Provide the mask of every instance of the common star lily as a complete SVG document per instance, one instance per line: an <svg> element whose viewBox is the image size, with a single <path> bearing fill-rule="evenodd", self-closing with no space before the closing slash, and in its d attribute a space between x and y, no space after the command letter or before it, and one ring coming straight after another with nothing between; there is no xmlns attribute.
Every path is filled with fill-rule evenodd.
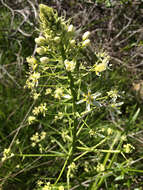
<svg viewBox="0 0 143 190"><path fill-rule="evenodd" d="M96 102L96 98L100 96L102 94L99 92L97 92L93 94L91 94L91 90L89 89L87 94L86 94L82 92L81 93L82 97L83 95L83 99L82 99L76 103L78 104L82 104L80 103L86 102L86 111L90 111L91 109L91 105L94 105L99 107L100 106L101 108L101 104L97 101Z"/></svg>

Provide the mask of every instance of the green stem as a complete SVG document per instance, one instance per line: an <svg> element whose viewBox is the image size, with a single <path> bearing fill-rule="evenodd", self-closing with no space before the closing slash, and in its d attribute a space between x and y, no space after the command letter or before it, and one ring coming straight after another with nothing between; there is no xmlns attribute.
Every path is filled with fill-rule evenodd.
<svg viewBox="0 0 143 190"><path fill-rule="evenodd" d="M71 92L72 98L72 106L73 104L72 108L73 118L74 116L73 121L72 133L72 137L71 152L69 158L69 164L71 164L72 163L74 158L73 157L75 151L76 145L76 140L77 126L78 122L76 116L76 112L77 110L76 105L77 95L74 82L74 79L71 73L71 72L66 71L67 73L67 75L69 80L69 84ZM66 56L63 44L61 47L61 51L63 62L63 64L66 59Z"/></svg>
<svg viewBox="0 0 143 190"><path fill-rule="evenodd" d="M93 185L92 188L92 190L98 190L99 188L102 184L105 177L104 176L100 177L100 175L98 179L97 177L97 179ZM109 150L111 151L118 140L119 140L120 134L118 131L117 134L114 140L111 145ZM111 152L108 152L106 155L106 156L103 162L103 163L105 169L109 158L111 154Z"/></svg>
<svg viewBox="0 0 143 190"><path fill-rule="evenodd" d="M60 179L63 173L68 161L68 156L61 171L54 185L56 185Z"/></svg>

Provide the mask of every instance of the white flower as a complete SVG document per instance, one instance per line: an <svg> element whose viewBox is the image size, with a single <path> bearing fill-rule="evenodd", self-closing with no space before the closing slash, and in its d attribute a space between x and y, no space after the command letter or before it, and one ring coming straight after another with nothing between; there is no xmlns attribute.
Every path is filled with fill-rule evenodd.
<svg viewBox="0 0 143 190"><path fill-rule="evenodd" d="M40 141L39 136L40 135L36 132L30 139L30 140L35 142L36 143Z"/></svg>
<svg viewBox="0 0 143 190"><path fill-rule="evenodd" d="M52 91L52 89L51 88L47 88L45 94L46 95L50 94Z"/></svg>
<svg viewBox="0 0 143 190"><path fill-rule="evenodd" d="M40 112L42 113L44 117L45 117L45 116L47 109L47 104L45 103L41 103L39 107Z"/></svg>
<svg viewBox="0 0 143 190"><path fill-rule="evenodd" d="M97 170L96 168L97 172L103 172L105 169L104 165L100 163L98 163L97 168Z"/></svg>
<svg viewBox="0 0 143 190"><path fill-rule="evenodd" d="M32 57L27 57L26 60L29 64L29 65L33 71L36 69L37 65L37 61L34 57L30 56Z"/></svg>
<svg viewBox="0 0 143 190"><path fill-rule="evenodd" d="M113 133L113 130L110 128L107 129L107 134L110 135Z"/></svg>
<svg viewBox="0 0 143 190"><path fill-rule="evenodd" d="M37 100L40 95L39 93L34 93L33 95L33 99L36 100Z"/></svg>
<svg viewBox="0 0 143 190"><path fill-rule="evenodd" d="M10 148L6 148L8 149L4 149L3 154L3 156L1 160L3 162L7 159L13 157L14 155L15 154L11 152Z"/></svg>
<svg viewBox="0 0 143 190"><path fill-rule="evenodd" d="M101 63L97 65L95 63L93 71L94 69L95 72L97 76L100 76L100 72L101 72L105 71L107 67L107 63L105 62L103 63Z"/></svg>
<svg viewBox="0 0 143 190"><path fill-rule="evenodd" d="M82 37L82 39L84 42L87 38L88 40L89 35L90 37L90 32L88 31L84 33Z"/></svg>
<svg viewBox="0 0 143 190"><path fill-rule="evenodd" d="M41 137L41 140L45 139L46 135L46 132L42 131L41 134L40 139Z"/></svg>
<svg viewBox="0 0 143 190"><path fill-rule="evenodd" d="M135 149L132 145L128 143L128 144L123 145L123 149L125 153L131 153L133 149Z"/></svg>
<svg viewBox="0 0 143 190"><path fill-rule="evenodd" d="M77 62L71 61L70 61L66 59L64 62L65 66L67 71L71 71L71 72L75 69L76 63Z"/></svg>
<svg viewBox="0 0 143 190"><path fill-rule="evenodd" d="M40 111L39 107L34 107L33 111L31 112L35 115L37 115L41 112Z"/></svg>
<svg viewBox="0 0 143 190"><path fill-rule="evenodd" d="M38 80L40 77L40 73L36 72L35 72L34 73L30 75L29 80L30 83L34 85L32 86L38 85Z"/></svg>
<svg viewBox="0 0 143 190"><path fill-rule="evenodd" d="M63 96L63 89L62 88L58 88L55 90L55 94L54 97L58 99L61 99L61 96Z"/></svg>
<svg viewBox="0 0 143 190"><path fill-rule="evenodd" d="M113 90L112 90L108 92L107 93L110 98L112 98L112 101L115 102L116 101L119 96L120 98L120 95L118 95L118 91L115 89Z"/></svg>
<svg viewBox="0 0 143 190"><path fill-rule="evenodd" d="M89 89L87 94L86 94L82 92L81 93L84 98L77 102L77 104L82 104L80 103L86 102L86 110L89 111L92 109L90 108L92 104L93 105L100 107L99 106L101 107L101 104L97 101L96 100L97 97L101 95L101 93L97 92L98 93L91 94L91 92Z"/></svg>
<svg viewBox="0 0 143 190"><path fill-rule="evenodd" d="M40 78L40 74L41 73L35 72L31 75L31 79L35 80L34 79L36 80Z"/></svg>
<svg viewBox="0 0 143 190"><path fill-rule="evenodd" d="M66 95L63 95L63 98L67 99L71 99L72 97L72 96L68 94L64 94Z"/></svg>
<svg viewBox="0 0 143 190"><path fill-rule="evenodd" d="M29 125L33 123L36 119L37 118L33 116L29 116L28 119L28 121Z"/></svg>

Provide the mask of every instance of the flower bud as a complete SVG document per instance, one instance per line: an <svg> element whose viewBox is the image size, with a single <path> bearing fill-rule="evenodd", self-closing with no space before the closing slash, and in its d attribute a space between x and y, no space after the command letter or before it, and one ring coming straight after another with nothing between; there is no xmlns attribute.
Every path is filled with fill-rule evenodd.
<svg viewBox="0 0 143 190"><path fill-rule="evenodd" d="M32 57L27 57L26 60L30 65L33 65L37 63L37 61L34 57L30 56Z"/></svg>
<svg viewBox="0 0 143 190"><path fill-rule="evenodd" d="M60 41L60 36L59 38L58 36L54 38L54 41L57 43L61 42Z"/></svg>
<svg viewBox="0 0 143 190"><path fill-rule="evenodd" d="M44 45L45 43L45 38L41 36L37 38L35 38L35 40L36 44L40 46L40 45Z"/></svg>
<svg viewBox="0 0 143 190"><path fill-rule="evenodd" d="M46 64L49 62L49 58L47 57L41 57L40 60L41 63Z"/></svg>
<svg viewBox="0 0 143 190"><path fill-rule="evenodd" d="M40 55L42 55L46 53L46 49L44 47L40 47L36 49L36 52Z"/></svg>
<svg viewBox="0 0 143 190"><path fill-rule="evenodd" d="M90 37L90 32L88 31L84 33L82 37L82 39L84 42L87 38L88 40L89 35Z"/></svg>
<svg viewBox="0 0 143 190"><path fill-rule="evenodd" d="M90 44L90 40L88 39L86 39L86 40L82 42L82 47L85 47L89 45Z"/></svg>
<svg viewBox="0 0 143 190"><path fill-rule="evenodd" d="M73 25L69 25L68 28L68 32L73 32L74 30L74 26Z"/></svg>
<svg viewBox="0 0 143 190"><path fill-rule="evenodd" d="M75 45L76 41L74 40L70 40L70 43L73 47Z"/></svg>

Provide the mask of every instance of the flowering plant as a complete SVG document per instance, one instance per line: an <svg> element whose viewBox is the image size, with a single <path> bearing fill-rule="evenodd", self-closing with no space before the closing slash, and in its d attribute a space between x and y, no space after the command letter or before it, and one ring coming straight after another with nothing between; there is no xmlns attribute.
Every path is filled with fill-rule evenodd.
<svg viewBox="0 0 143 190"><path fill-rule="evenodd" d="M99 89L95 89L95 81L100 77L103 72L107 70L110 57L107 52L103 51L103 50L97 53L95 49L92 53L93 60L90 62L86 52L90 51L90 32L88 31L84 32L80 39L75 27L69 21L65 21L64 17L58 17L58 14L51 8L44 5L40 5L40 25L42 33L35 41L37 45L36 54L37 55L27 58L30 70L28 74L28 78L24 87L30 89L32 98L36 101L37 106L34 107L31 114L28 119L29 126L38 122L44 127L44 131L38 134L38 132L30 138L32 142L32 147L39 146L39 151L49 157L57 157L63 164L61 171L57 170L56 173L57 177L50 181L45 187L48 189L56 188L63 189L70 189L75 183L79 183L76 179L76 174L78 177L78 169L80 166L84 168L82 171L85 176L92 172L98 176L95 181L90 179L91 185L93 182L92 189L98 189L101 185L103 181L102 175L106 170L113 168L113 162L115 158L115 154L120 153L123 141L123 138L120 139L121 133L109 128L94 128L97 110L98 112L103 108L109 110L113 115L119 113L119 105L122 105L122 102L118 102L118 90L112 90L106 93ZM94 155L95 159L90 161L93 167L87 164L86 155L88 154L89 156ZM107 163L110 155L113 154L110 164ZM114 141L107 146L103 146L111 140L112 138ZM100 154L102 155L99 160L94 154ZM51 152L48 148L53 146L53 142L55 145ZM49 147L45 147L44 143L40 144L44 140ZM118 144L117 149L113 150L114 146ZM41 184L38 188L45 189ZM92 143L90 143L90 139L92 139ZM66 181L64 177L62 177L66 175ZM43 115L44 119L41 118Z"/></svg>

